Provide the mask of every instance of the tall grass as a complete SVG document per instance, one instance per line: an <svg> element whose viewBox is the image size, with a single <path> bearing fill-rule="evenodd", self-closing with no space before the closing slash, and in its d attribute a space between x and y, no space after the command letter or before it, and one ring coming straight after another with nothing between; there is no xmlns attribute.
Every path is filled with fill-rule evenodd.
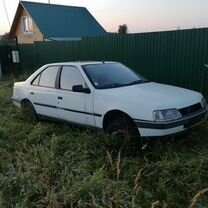
<svg viewBox="0 0 208 208"><path fill-rule="evenodd" d="M151 208L166 207L178 208L185 207L208 207L208 123L205 123L186 134L177 138L173 141L156 140L151 142L144 150L136 152L121 152L117 151L110 137L87 130L75 128L67 124L50 122L38 122L34 123L26 121L20 111L14 107L10 100L12 89L12 80L0 81L0 207L5 208L36 207L41 208L46 207L54 208L77 207L83 208L92 207L114 207Z"/></svg>

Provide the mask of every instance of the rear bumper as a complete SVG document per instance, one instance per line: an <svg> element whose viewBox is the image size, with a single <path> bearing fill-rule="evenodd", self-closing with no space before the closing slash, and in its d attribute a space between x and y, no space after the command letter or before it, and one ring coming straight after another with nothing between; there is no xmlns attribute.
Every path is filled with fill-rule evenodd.
<svg viewBox="0 0 208 208"><path fill-rule="evenodd" d="M173 121L165 122L157 122L153 121L139 120L135 119L134 121L136 125L139 130L141 136L144 137L150 137L167 136L174 135L189 129L190 128L194 126L199 124L207 119L208 115L208 107L204 109L203 109L188 116Z"/></svg>
<svg viewBox="0 0 208 208"><path fill-rule="evenodd" d="M17 107L21 107L21 101L17 99L12 97L11 99L15 106L16 105Z"/></svg>

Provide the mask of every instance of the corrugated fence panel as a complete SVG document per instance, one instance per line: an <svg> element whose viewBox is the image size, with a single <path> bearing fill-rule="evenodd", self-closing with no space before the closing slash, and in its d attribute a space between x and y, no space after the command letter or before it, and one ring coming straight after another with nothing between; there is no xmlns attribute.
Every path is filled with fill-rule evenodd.
<svg viewBox="0 0 208 208"><path fill-rule="evenodd" d="M101 37L84 38L80 41L56 42L37 42L33 45L21 45L20 50L22 67L27 68L31 67L36 68L45 64L53 62L72 61L119 61L134 69L149 80L180 86L208 93L208 69L203 65L208 64L208 28L201 28L203 29L180 30L174 31L147 33L120 35L115 34Z"/></svg>
<svg viewBox="0 0 208 208"><path fill-rule="evenodd" d="M70 42L65 42L65 46L64 51L65 57L64 61L78 61L82 60L82 53L80 45L80 41L72 41Z"/></svg>
<svg viewBox="0 0 208 208"><path fill-rule="evenodd" d="M65 46L64 42L37 42L33 45L35 46L36 62L36 66L39 67L45 64L51 63L60 62L64 61L65 55L64 50Z"/></svg>
<svg viewBox="0 0 208 208"><path fill-rule="evenodd" d="M26 44L22 45L19 45L20 55L20 59L21 71L25 72L26 71L34 71L36 69L35 64L36 55L34 49L34 45L32 44Z"/></svg>
<svg viewBox="0 0 208 208"><path fill-rule="evenodd" d="M45 64L51 63L60 62L77 61L81 59L81 53L82 55L80 48L80 43L79 41L63 42L54 42L50 41L48 42L35 42L34 45L34 51L35 55L34 60L34 64L35 68L37 68ZM25 46L23 45L22 45L23 47Z"/></svg>

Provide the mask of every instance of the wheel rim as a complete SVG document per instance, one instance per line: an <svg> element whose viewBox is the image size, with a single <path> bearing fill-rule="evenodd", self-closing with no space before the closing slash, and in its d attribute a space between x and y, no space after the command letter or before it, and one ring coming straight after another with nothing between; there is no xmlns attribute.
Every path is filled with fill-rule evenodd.
<svg viewBox="0 0 208 208"><path fill-rule="evenodd" d="M129 134L127 130L125 129L116 129L118 130L114 130L111 135L114 137L118 138L123 139L129 138Z"/></svg>

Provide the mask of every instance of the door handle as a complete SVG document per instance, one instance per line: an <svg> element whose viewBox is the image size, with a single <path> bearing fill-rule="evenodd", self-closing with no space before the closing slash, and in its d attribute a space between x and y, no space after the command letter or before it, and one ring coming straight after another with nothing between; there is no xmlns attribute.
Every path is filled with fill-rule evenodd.
<svg viewBox="0 0 208 208"><path fill-rule="evenodd" d="M63 97L60 96L56 97L60 100L63 100Z"/></svg>
<svg viewBox="0 0 208 208"><path fill-rule="evenodd" d="M32 95L36 94L34 92L30 92L31 96Z"/></svg>

